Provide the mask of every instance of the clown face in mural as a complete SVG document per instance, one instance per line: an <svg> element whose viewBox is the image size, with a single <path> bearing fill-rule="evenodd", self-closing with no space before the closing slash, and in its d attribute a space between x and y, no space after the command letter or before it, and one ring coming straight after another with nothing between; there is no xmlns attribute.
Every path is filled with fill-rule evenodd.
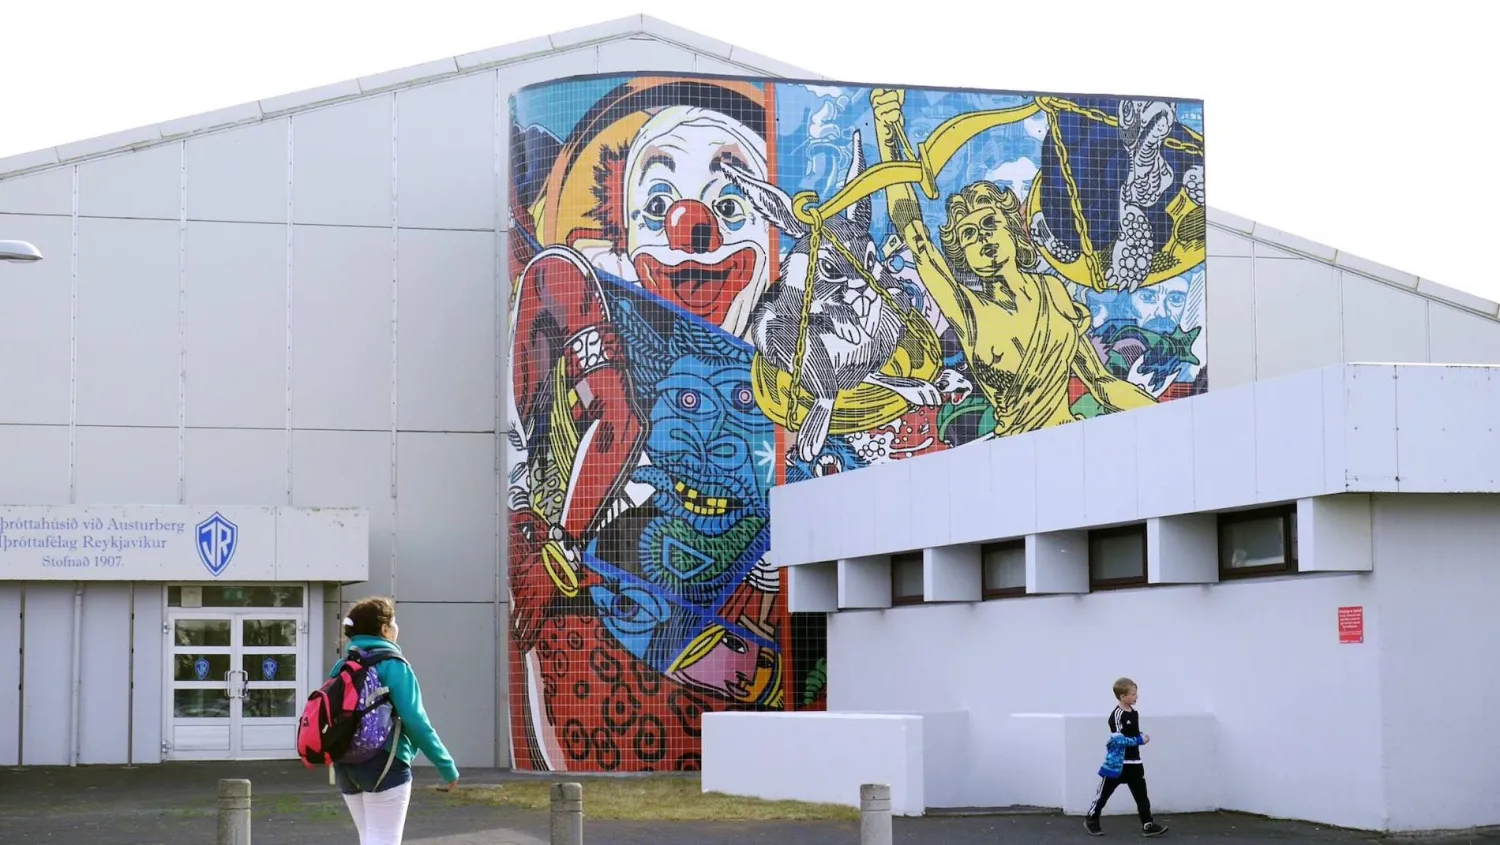
<svg viewBox="0 0 1500 845"><path fill-rule="evenodd" d="M773 450L774 426L758 412L748 376L752 350L743 339L751 310L768 285L768 228L728 178L728 168L767 176L763 105L746 85L646 79L611 90L573 126L566 140L516 128L522 147L553 163L523 186L513 181L512 271L516 280L512 396L516 402L510 526L511 647L526 693L511 700L518 766L537 768L692 768L697 717L707 708L780 706L782 663L773 613L777 579L765 577L768 478L755 463Z"/></svg>
<svg viewBox="0 0 1500 845"><path fill-rule="evenodd" d="M625 161L626 252L638 283L651 293L738 336L744 334L750 310L765 291L768 278L767 248L770 229L727 175L726 166L767 179L765 141L729 115L698 107L676 106L659 111L639 130Z"/></svg>

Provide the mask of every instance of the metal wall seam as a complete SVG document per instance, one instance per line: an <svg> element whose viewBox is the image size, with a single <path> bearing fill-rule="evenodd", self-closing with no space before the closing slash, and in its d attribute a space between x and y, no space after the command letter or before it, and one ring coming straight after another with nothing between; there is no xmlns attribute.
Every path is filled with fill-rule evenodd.
<svg viewBox="0 0 1500 845"><path fill-rule="evenodd" d="M18 768L25 764L24 746L25 732L25 720L27 641L26 643L28 583L23 580L20 584L19 640L18 681L17 741L16 764Z"/></svg>
<svg viewBox="0 0 1500 845"><path fill-rule="evenodd" d="M284 390L285 432L285 496L287 506L293 506L293 425L292 402L293 391L294 265L294 134L295 116L289 116L287 122L286 157L286 269L285 292L285 367Z"/></svg>
<svg viewBox="0 0 1500 845"><path fill-rule="evenodd" d="M495 71L495 143L493 147L492 189L495 261L495 275L492 283L495 287L495 694L495 767L513 767L510 757L510 678L504 677L508 646L505 619L504 549L505 535L501 529L505 516L505 494L511 486L505 474L505 393L505 310L508 264L505 260L505 222L511 206L504 194L504 168L508 166L502 157L508 115L498 67Z"/></svg>
<svg viewBox="0 0 1500 845"><path fill-rule="evenodd" d="M77 400L78 356L79 216L79 165L73 165L71 169L71 225L70 248L70 374L69 397L69 504L76 504L77 470Z"/></svg>
<svg viewBox="0 0 1500 845"><path fill-rule="evenodd" d="M390 259L391 297L390 328L391 332L390 369L390 494L392 506L392 521L390 531L390 597L396 598L398 556L397 529L399 510L399 498L397 494L398 438L398 379L399 357L398 323L399 247L398 154L398 98L394 91L391 95L391 255Z"/></svg>
<svg viewBox="0 0 1500 845"><path fill-rule="evenodd" d="M178 470L178 504L186 504L185 471L185 427L187 378L186 369L186 319L187 280L186 273L187 195L187 141L179 142L180 150L179 245L178 288L179 373L178 384L178 439L177 448Z"/></svg>

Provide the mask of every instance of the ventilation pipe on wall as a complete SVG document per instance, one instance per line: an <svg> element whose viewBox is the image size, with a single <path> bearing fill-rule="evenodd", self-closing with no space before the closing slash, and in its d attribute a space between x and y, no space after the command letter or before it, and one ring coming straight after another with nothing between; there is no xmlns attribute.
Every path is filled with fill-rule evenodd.
<svg viewBox="0 0 1500 845"><path fill-rule="evenodd" d="M81 645L83 598L83 582L79 581L75 583L75 592L72 625L71 685L70 718L71 722L69 767L77 767L80 755L80 720L81 662Z"/></svg>

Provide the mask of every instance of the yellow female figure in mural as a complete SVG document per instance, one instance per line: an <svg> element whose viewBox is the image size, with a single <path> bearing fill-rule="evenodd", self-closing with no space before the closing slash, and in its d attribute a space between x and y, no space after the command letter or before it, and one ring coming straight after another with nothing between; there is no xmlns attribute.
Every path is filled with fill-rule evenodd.
<svg viewBox="0 0 1500 845"><path fill-rule="evenodd" d="M952 326L970 366L973 381L995 408L995 436L1026 432L1072 421L1068 388L1070 376L1076 375L1107 412L1156 404L1150 393L1109 373L1087 335L1091 314L1072 299L1059 277L1030 271L1039 258L1024 223L1021 201L1012 190L986 181L970 184L947 200L947 222L940 228L938 246L930 238L913 185L897 183L884 189L892 224L912 254L923 284ZM906 145L902 90L874 89L871 95L878 145L883 161L897 160Z"/></svg>

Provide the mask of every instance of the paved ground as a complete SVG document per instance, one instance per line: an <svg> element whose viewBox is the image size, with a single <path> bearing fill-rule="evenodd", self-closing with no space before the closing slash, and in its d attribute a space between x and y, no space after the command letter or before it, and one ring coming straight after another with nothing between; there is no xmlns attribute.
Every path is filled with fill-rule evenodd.
<svg viewBox="0 0 1500 845"><path fill-rule="evenodd" d="M124 770L118 767L0 770L0 842L108 845L208 845L214 841L216 781L224 777L249 777L254 791L253 833L255 845L355 845L353 829L337 795L321 772L309 773L296 763L226 764L170 764ZM419 774L406 836L407 845L547 845L547 815L456 803L431 788L433 777L425 768ZM857 825L848 823L664 824L586 821L586 845L858 845ZM1041 845L1086 841L1078 819L1041 814L896 820L895 841L904 845ZM1258 843L1360 843L1401 841L1330 829L1223 813L1164 818L1172 828L1167 838L1220 845L1247 845ZM1500 833L1449 836L1436 841L1447 843L1500 843ZM1106 830L1118 838L1135 839L1132 819L1106 820ZM502 772L466 772L466 783L494 783L517 777Z"/></svg>

